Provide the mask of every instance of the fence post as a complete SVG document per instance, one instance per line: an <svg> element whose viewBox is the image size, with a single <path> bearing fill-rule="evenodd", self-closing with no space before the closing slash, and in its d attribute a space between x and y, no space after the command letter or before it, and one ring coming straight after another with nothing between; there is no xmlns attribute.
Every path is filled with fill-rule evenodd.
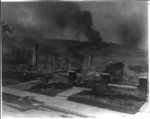
<svg viewBox="0 0 150 119"><path fill-rule="evenodd" d="M69 83L72 87L73 86L74 82L76 79L76 72L74 71L69 71Z"/></svg>
<svg viewBox="0 0 150 119"><path fill-rule="evenodd" d="M102 73L102 83L107 86L107 90L109 88L108 85L110 78L110 74L108 73Z"/></svg>
<svg viewBox="0 0 150 119"><path fill-rule="evenodd" d="M146 77L139 77L139 83L138 87L140 91L144 92L144 98L147 99L148 87L148 78Z"/></svg>

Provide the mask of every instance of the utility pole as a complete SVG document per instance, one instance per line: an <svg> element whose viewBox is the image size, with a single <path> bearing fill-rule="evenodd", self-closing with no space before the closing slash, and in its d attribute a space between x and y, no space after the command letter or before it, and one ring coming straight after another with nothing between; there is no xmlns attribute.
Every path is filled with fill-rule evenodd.
<svg viewBox="0 0 150 119"><path fill-rule="evenodd" d="M33 69L36 70L37 70L38 66L38 43L37 43L35 44L34 45L33 50L32 61Z"/></svg>
<svg viewBox="0 0 150 119"><path fill-rule="evenodd" d="M69 60L69 46L67 46L67 57L66 61L67 65L67 70L68 72Z"/></svg>
<svg viewBox="0 0 150 119"><path fill-rule="evenodd" d="M35 44L36 57L36 62L35 67L36 71L38 67L38 60L39 56L37 55L39 55L38 48L38 43Z"/></svg>
<svg viewBox="0 0 150 119"><path fill-rule="evenodd" d="M91 60L90 64L92 67L93 63L94 56L95 55L91 54L91 57L90 62Z"/></svg>

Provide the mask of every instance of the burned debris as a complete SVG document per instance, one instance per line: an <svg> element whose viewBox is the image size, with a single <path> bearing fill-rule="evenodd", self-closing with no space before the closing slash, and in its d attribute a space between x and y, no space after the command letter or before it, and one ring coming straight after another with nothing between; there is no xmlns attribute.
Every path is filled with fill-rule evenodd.
<svg viewBox="0 0 150 119"><path fill-rule="evenodd" d="M147 51L143 50L138 47L143 36L142 26L140 20L136 19L130 19L131 15L127 20L124 17L125 13L121 14L116 11L120 16L118 18L123 22L119 22L117 18L111 18L114 19L106 22L110 23L114 20L116 21L108 27L108 23L107 26L107 30L103 28L103 24L99 23L102 27L100 32L95 26L94 22L100 21L100 19L96 21L92 18L94 14L90 11L81 9L79 4L72 2L53 2L29 3L28 2L22 4L18 3L17 7L20 11L15 14L21 17L16 18L10 26L4 22L2 22L2 32L3 44L2 61L3 59L2 76L3 80L2 85L7 88L17 89L23 91L39 94L44 97L45 96L54 98L63 98L66 102L72 101L102 108L107 108L111 110L119 111L132 114L135 114L147 100L148 92L148 60ZM19 98L19 102L28 102L33 101L32 97L27 97L27 101L25 101L26 98L13 97L14 99ZM102 15L101 20L105 19L105 16L108 21L107 15ZM8 95L4 94L5 101ZM107 38L112 37L108 43ZM14 30L10 29L12 24ZM111 42L114 38L117 41ZM113 30L112 33L108 30ZM69 95L64 95L69 92ZM14 35L10 33L17 33ZM131 24L134 20L135 22Z"/></svg>
<svg viewBox="0 0 150 119"><path fill-rule="evenodd" d="M147 98L147 93L148 87L145 89L141 88L147 84L147 78L143 79L136 76L133 76L138 74L136 73L133 75L131 80L138 82L137 84L133 83L128 87L128 81L125 80L125 74L127 77L127 71L131 73L132 69L130 71L128 65L126 67L126 62L108 60L109 55L103 55L103 50L106 50L102 47L98 47L94 43L62 40L55 39L48 42L50 44L38 43L38 44L33 42L27 62L20 62L21 58L24 53L17 53L18 55L16 59L18 58L17 65L13 62L9 62L4 60L3 75L3 85L13 84L21 82L31 81L33 80L36 82L29 88L25 88L25 91L27 91L54 97L63 92L70 90L74 87L82 87L90 89L90 91L82 92L68 97L68 100L87 104L100 107L104 107L110 109L130 113L136 113L143 104ZM123 106L118 108L117 103L116 105L116 100L120 100L119 104ZM124 99L128 100L128 103L133 104L129 106L130 105L125 106L126 102ZM11 81L7 80L9 78L15 78ZM139 105L137 107L133 101L133 100ZM116 57L114 54L110 57ZM84 102L83 100L89 100ZM129 109L132 107L132 110ZM110 52L113 53L113 51Z"/></svg>

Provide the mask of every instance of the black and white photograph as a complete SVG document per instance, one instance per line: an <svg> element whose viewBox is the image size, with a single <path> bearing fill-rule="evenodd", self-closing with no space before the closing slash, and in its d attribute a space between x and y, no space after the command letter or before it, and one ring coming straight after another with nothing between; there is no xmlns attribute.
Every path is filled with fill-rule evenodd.
<svg viewBox="0 0 150 119"><path fill-rule="evenodd" d="M87 0L42 0L16 1L2 0L1 5L1 55L2 59L1 66L1 90L1 106L2 118L59 118L112 118L141 118L145 119L150 117L149 102L149 78L148 35L148 1L132 0L97 0L93 1Z"/></svg>

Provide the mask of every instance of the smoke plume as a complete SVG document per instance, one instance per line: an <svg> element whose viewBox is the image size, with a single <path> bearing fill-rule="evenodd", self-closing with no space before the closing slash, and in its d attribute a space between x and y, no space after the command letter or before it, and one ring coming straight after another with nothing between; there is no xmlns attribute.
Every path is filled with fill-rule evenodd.
<svg viewBox="0 0 150 119"><path fill-rule="evenodd" d="M120 42L125 45L134 46L135 46L139 45L140 41L144 38L143 37L142 29L139 23L135 21L132 21L130 24L130 22L119 24L118 29L118 37L120 38Z"/></svg>
<svg viewBox="0 0 150 119"><path fill-rule="evenodd" d="M17 34L23 35L24 36L28 36L48 38L52 38L65 39L71 40L88 41L86 40L93 41L100 41L101 39L98 32L93 29L93 23L92 18L90 12L86 11L81 11L79 6L75 3L71 2L26 2L24 3L7 3L11 6L15 6L17 10L13 10L12 13L13 11L14 16L10 15L15 18L9 18L12 20L11 23L14 27L16 30ZM11 10L7 15L10 14Z"/></svg>
<svg viewBox="0 0 150 119"><path fill-rule="evenodd" d="M101 36L103 39L103 41L112 42L123 44L128 46L147 47L145 44L148 44L147 31L147 2L139 1L126 2L122 1L118 2L110 1L104 2L98 2L93 2L38 2L6 3L2 3L2 16L4 20L14 28L14 34L24 36L40 37L44 38L65 39L72 40L87 41L87 40L98 43L99 41L101 44Z"/></svg>
<svg viewBox="0 0 150 119"><path fill-rule="evenodd" d="M127 1L121 0L123 1L116 2L112 1L102 2L84 2L80 4L81 9L84 10L89 10L92 16L93 20L93 26L96 30L100 31L102 37L104 41L111 42L113 42L126 45L129 46L135 46L143 48L147 45L144 44L148 44L147 41L147 30L148 32L147 23L148 23L147 19L147 2L145 1Z"/></svg>

